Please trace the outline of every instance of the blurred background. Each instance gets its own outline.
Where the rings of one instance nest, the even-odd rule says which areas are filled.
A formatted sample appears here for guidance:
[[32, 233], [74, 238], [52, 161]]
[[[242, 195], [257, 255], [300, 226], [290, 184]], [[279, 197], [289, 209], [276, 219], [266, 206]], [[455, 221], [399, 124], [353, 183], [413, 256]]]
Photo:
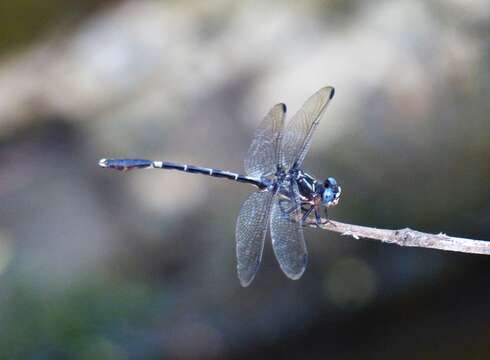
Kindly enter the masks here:
[[240, 171], [256, 125], [275, 102], [286, 102], [290, 117], [313, 92], [326, 85], [336, 86], [336, 94], [314, 138], [304, 167], [320, 179], [333, 176], [342, 184], [343, 201], [329, 213], [333, 219], [362, 225], [391, 228], [413, 227], [417, 230], [490, 240], [490, 2], [485, 0], [387, 1], [225, 1], [19, 0], [0, 3], [0, 358], [7, 359], [235, 359], [259, 358], [356, 359], [482, 359], [490, 357], [490, 257], [393, 246], [367, 240], [360, 241], [316, 229], [305, 229], [310, 256], [308, 269], [300, 281], [290, 281], [281, 273], [267, 240], [262, 266], [250, 288], [241, 288], [236, 275], [234, 228], [240, 205], [252, 188], [207, 177], [160, 171], [121, 173], [101, 169], [96, 165], [100, 157], [137, 157], [158, 159]]

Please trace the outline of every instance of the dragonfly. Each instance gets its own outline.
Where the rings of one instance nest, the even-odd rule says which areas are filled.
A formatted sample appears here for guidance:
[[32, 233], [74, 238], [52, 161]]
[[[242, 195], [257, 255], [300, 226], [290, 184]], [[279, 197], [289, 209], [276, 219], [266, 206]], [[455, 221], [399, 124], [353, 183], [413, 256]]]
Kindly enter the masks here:
[[[296, 280], [302, 276], [307, 266], [307, 249], [303, 232], [303, 225], [319, 226], [329, 221], [327, 209], [338, 204], [342, 188], [332, 176], [323, 181], [319, 180], [302, 170], [302, 165], [311, 145], [313, 135], [318, 126], [335, 91], [333, 87], [327, 86], [317, 91], [305, 102], [297, 113], [285, 125], [286, 105], [282, 103], [276, 104], [266, 115], [256, 130], [244, 162], [245, 175], [223, 170], [170, 162], [141, 159], [102, 159], [98, 162], [101, 167], [124, 171], [135, 169], [165, 169], [205, 175], [253, 185], [256, 189], [242, 204], [235, 226], [237, 272], [240, 284], [245, 287], [251, 284], [260, 266], [266, 235], [269, 228], [275, 256], [284, 274], [291, 279]], [[323, 209], [325, 217], [321, 218]]]

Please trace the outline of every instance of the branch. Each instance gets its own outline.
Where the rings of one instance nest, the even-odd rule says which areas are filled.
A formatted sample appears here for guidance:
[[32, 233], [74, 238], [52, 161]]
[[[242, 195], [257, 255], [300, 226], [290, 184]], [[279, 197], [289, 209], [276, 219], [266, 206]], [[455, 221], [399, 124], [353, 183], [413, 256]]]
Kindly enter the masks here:
[[[450, 251], [477, 254], [490, 255], [490, 241], [475, 240], [471, 239], [452, 237], [446, 235], [442, 233], [436, 234], [425, 233], [407, 228], [398, 230], [380, 229], [343, 223], [335, 221], [330, 221], [319, 226], [320, 228], [339, 233], [342, 235], [355, 237], [355, 239], [366, 238], [377, 240], [388, 243], [393, 243], [401, 246], [429, 248]], [[316, 227], [316, 224], [309, 224], [307, 226]]]

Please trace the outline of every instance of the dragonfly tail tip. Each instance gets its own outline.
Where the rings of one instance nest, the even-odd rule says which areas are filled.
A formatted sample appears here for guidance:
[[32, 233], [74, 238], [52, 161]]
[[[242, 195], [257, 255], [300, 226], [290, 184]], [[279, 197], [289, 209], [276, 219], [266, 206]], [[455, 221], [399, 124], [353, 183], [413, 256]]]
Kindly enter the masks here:
[[105, 168], [109, 165], [107, 164], [108, 160], [104, 158], [102, 159], [100, 159], [98, 163], [99, 166]]

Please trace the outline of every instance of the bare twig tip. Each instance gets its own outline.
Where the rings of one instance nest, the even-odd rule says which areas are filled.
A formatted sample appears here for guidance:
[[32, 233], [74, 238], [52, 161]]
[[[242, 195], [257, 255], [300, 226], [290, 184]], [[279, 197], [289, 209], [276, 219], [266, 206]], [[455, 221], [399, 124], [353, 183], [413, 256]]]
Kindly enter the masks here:
[[[429, 248], [450, 251], [478, 254], [490, 255], [490, 241], [486, 241], [471, 239], [452, 237], [441, 232], [436, 234], [425, 233], [407, 228], [395, 230], [373, 228], [362, 226], [343, 223], [330, 220], [319, 227], [323, 229], [339, 233], [343, 236], [351, 236], [356, 239], [367, 238], [389, 243], [393, 243], [402, 246]], [[307, 225], [317, 227], [316, 223]]]

